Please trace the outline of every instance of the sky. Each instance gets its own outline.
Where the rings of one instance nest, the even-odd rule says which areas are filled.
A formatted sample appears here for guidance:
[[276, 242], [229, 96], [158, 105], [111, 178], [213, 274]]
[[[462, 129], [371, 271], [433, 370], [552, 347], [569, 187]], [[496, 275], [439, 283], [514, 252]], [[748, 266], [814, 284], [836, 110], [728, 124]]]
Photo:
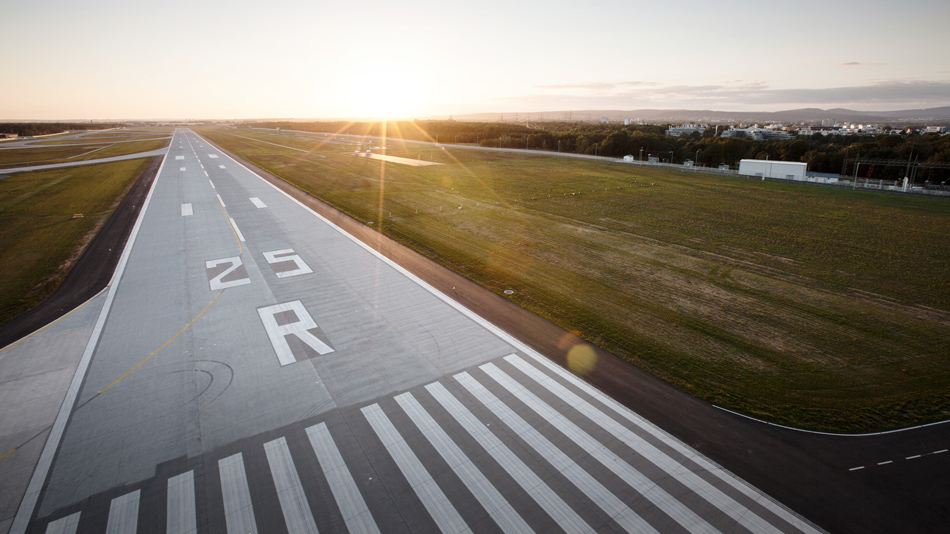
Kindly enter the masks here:
[[224, 1], [0, 0], [0, 120], [338, 118], [416, 118], [474, 113], [587, 110], [706, 109], [725, 111], [772, 111], [810, 107], [866, 110], [900, 110], [950, 105], [950, 2], [943, 0], [794, 1], [790, 2], [681, 0], [677, 2], [521, 0], [358, 2], [311, 0]]

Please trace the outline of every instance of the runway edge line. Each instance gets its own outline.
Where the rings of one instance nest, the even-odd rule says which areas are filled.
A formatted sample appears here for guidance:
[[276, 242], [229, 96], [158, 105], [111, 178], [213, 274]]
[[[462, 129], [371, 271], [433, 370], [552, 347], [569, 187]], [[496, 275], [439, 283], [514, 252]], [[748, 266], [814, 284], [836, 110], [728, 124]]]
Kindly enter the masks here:
[[108, 293], [94, 328], [52, 428], [26, 491], [22, 499], [9, 533], [14, 534], [24, 534], [32, 517], [38, 498], [49, 472], [53, 459], [61, 441], [64, 431], [77, 397], [112, 304], [116, 290], [127, 263], [156, 186], [167, 158], [166, 152], [130, 235], [115, 272], [110, 282]]

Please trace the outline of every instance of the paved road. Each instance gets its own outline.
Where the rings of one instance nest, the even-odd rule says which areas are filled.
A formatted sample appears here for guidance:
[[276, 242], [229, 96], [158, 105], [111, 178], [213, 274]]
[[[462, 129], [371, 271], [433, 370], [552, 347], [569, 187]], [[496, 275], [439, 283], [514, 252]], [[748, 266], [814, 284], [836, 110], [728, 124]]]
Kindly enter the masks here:
[[10, 532], [353, 532], [521, 532], [525, 531], [814, 532], [818, 529], [775, 501], [375, 253], [189, 132], [178, 130], [105, 300], [69, 395], [58, 417]]
[[60, 168], [107, 163], [135, 159], [155, 157], [164, 155], [169, 150], [166, 148], [143, 152], [96, 159], [41, 165], [2, 169], [0, 169], [0, 175], [6, 175], [23, 172], [37, 171]]

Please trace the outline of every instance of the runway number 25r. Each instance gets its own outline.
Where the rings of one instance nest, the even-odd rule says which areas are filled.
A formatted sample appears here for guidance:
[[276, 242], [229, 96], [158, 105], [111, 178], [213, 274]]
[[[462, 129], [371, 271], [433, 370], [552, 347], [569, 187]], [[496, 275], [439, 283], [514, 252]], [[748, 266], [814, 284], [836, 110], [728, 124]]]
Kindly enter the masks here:
[[[258, 314], [281, 366], [288, 365], [297, 361], [297, 356], [307, 358], [305, 346], [316, 354], [323, 355], [334, 352], [333, 348], [315, 334], [319, 332], [319, 327], [300, 300], [258, 308]], [[251, 283], [246, 267], [240, 256], [206, 261], [206, 267], [210, 290], [215, 291], [245, 285]], [[312, 269], [305, 262], [292, 248], [261, 253], [279, 279], [313, 273]], [[296, 350], [288, 343], [287, 336], [294, 336], [301, 343], [295, 345]]]

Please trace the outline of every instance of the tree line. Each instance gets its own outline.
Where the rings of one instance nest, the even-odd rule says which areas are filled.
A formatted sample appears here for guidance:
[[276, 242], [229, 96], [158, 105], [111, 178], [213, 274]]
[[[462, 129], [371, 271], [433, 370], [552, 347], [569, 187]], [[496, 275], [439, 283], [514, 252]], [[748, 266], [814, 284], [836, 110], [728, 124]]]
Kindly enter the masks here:
[[[678, 138], [665, 135], [668, 125], [619, 125], [575, 122], [511, 123], [490, 123], [443, 120], [386, 122], [264, 122], [253, 124], [258, 127], [370, 136], [388, 136], [412, 140], [472, 144], [480, 146], [555, 151], [613, 157], [631, 156], [645, 160], [652, 156], [663, 162], [682, 163], [690, 159], [697, 165], [712, 167], [727, 165], [735, 169], [741, 159], [765, 159], [808, 163], [808, 171], [823, 173], [850, 173], [854, 165], [844, 166], [845, 160], [851, 158], [910, 161], [917, 163], [950, 163], [950, 136], [930, 133], [919, 135], [837, 136], [817, 133], [788, 140], [757, 141], [750, 139], [717, 137], [715, 128]], [[858, 168], [860, 178], [892, 180], [903, 177], [905, 168], [864, 165]], [[918, 175], [919, 182], [928, 179], [936, 183], [950, 179], [948, 169], [926, 169], [926, 175]]]
[[53, 134], [69, 130], [95, 130], [113, 128], [122, 126], [122, 124], [114, 123], [85, 123], [63, 122], [44, 122], [42, 123], [0, 123], [0, 133], [9, 134], [16, 134], [21, 137]]

